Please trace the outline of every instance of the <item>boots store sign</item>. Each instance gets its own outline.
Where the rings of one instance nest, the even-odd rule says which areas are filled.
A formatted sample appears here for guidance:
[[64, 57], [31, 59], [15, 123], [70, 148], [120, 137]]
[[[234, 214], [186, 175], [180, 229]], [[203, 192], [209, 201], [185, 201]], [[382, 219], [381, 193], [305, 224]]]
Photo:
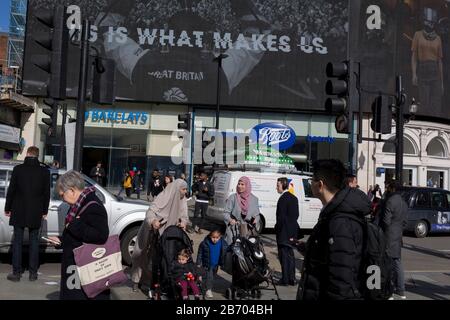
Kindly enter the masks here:
[[260, 145], [264, 145], [279, 151], [288, 149], [294, 145], [296, 140], [296, 134], [294, 130], [290, 127], [286, 125], [278, 123], [263, 123], [258, 125], [253, 128], [250, 134], [250, 142]]
[[[348, 0], [319, 0], [315, 1], [297, 0], [285, 1], [275, 0], [44, 0], [28, 0], [23, 92], [28, 95], [45, 95], [46, 73], [34, 66], [32, 57], [43, 52], [33, 39], [42, 29], [34, 15], [39, 9], [52, 10], [57, 3], [66, 5], [68, 14], [67, 31], [75, 38], [79, 36], [80, 23], [88, 17], [92, 24], [90, 41], [97, 49], [101, 57], [115, 60], [117, 68], [117, 79], [116, 94], [119, 99], [128, 100], [212, 105], [216, 103], [218, 75], [222, 81], [221, 104], [228, 105], [271, 108], [275, 105], [287, 109], [323, 109], [323, 91], [324, 67], [327, 61], [341, 61], [347, 56], [348, 12]], [[68, 68], [68, 92], [76, 97], [79, 67], [77, 63], [69, 63]], [[213, 58], [221, 52], [227, 54], [219, 73], [217, 60]], [[79, 61], [77, 47], [69, 49], [69, 61]]]

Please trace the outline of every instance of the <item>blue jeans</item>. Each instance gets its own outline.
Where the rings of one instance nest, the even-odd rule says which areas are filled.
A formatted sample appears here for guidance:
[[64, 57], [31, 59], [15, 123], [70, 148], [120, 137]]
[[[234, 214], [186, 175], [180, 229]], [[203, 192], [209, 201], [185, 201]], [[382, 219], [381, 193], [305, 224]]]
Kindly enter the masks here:
[[207, 271], [206, 278], [206, 289], [208, 290], [212, 290], [213, 288], [213, 286], [214, 280], [217, 274], [218, 270], [218, 266], [217, 266], [213, 268], [209, 268]]
[[401, 258], [393, 258], [392, 261], [393, 265], [392, 266], [392, 281], [394, 290], [397, 294], [404, 295], [405, 291], [404, 274]]
[[[12, 253], [13, 273], [18, 274], [22, 273], [22, 251], [23, 247], [24, 227], [18, 227], [14, 226], [14, 237], [12, 247]], [[37, 274], [39, 266], [39, 240], [40, 228], [29, 228], [29, 270], [30, 274]]]

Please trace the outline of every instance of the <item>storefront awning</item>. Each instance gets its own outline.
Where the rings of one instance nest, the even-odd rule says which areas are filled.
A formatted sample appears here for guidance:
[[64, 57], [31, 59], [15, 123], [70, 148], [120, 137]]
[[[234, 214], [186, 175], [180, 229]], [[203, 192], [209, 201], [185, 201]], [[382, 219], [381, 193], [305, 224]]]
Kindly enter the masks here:
[[14, 109], [18, 110], [22, 112], [34, 112], [35, 108], [35, 103], [36, 102], [31, 99], [13, 92], [9, 92], [5, 93], [1, 93], [0, 98], [0, 106], [10, 107]]

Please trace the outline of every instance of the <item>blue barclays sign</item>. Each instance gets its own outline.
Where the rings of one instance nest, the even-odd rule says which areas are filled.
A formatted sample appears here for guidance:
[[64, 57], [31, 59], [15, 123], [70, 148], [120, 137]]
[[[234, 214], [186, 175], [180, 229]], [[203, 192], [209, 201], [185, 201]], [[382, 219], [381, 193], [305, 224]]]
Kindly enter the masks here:
[[335, 143], [336, 139], [337, 138], [330, 137], [316, 136], [312, 136], [308, 135], [306, 138], [308, 142], [315, 142], [320, 143], [322, 142], [331, 144]]
[[286, 125], [279, 123], [263, 123], [254, 127], [250, 135], [250, 141], [261, 145], [265, 145], [272, 148], [279, 150], [284, 150], [288, 149], [294, 145], [296, 140], [296, 134], [294, 130], [290, 127]]
[[93, 123], [106, 123], [121, 124], [142, 125], [146, 125], [150, 115], [146, 112], [134, 112], [126, 111], [106, 110], [102, 110], [94, 109], [86, 112], [85, 115], [85, 121], [89, 120]]

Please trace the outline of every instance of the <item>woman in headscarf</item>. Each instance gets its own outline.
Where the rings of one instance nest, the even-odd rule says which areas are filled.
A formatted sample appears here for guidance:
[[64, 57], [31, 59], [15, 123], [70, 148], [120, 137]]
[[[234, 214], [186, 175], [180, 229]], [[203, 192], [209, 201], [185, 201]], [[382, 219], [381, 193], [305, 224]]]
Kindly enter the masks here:
[[233, 240], [232, 228], [239, 222], [239, 228], [237, 228], [239, 232], [238, 236], [247, 236], [255, 229], [249, 230], [248, 224], [252, 225], [254, 228], [259, 220], [259, 201], [257, 197], [252, 194], [251, 182], [249, 178], [244, 176], [239, 179], [236, 189], [236, 193], [233, 194], [227, 199], [224, 211], [224, 221], [227, 227], [226, 234], [226, 241], [231, 244]]
[[132, 260], [131, 279], [133, 283], [133, 291], [137, 291], [139, 285], [145, 277], [145, 282], [152, 283], [154, 276], [151, 269], [157, 269], [151, 267], [153, 261], [155, 257], [156, 250], [154, 250], [159, 238], [167, 227], [175, 225], [185, 229], [189, 219], [188, 214], [187, 201], [185, 196], [187, 192], [187, 183], [181, 179], [177, 179], [166, 187], [155, 199], [148, 210], [138, 233], [136, 242], [132, 256]]

